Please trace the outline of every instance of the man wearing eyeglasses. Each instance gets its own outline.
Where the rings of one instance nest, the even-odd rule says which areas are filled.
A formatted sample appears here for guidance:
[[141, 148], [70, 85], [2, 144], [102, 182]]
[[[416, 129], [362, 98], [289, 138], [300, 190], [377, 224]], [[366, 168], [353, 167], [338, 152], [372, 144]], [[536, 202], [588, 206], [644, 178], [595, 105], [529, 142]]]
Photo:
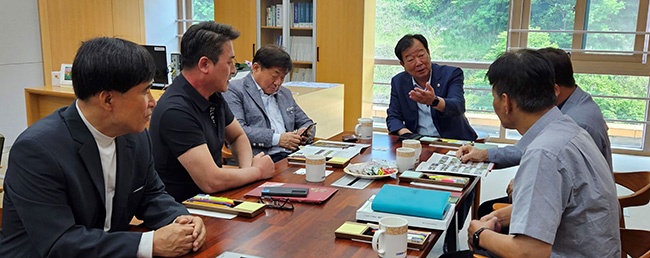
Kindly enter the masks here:
[[[235, 73], [233, 41], [240, 34], [230, 26], [208, 21], [190, 26], [181, 39], [182, 70], [160, 99], [153, 113], [150, 126], [154, 152], [155, 167], [166, 186], [166, 189], [179, 203], [199, 193], [213, 193], [241, 186], [259, 180], [270, 178], [276, 174], [271, 158], [263, 153], [253, 156], [249, 140], [240, 125], [231, 112], [221, 94], [227, 90], [229, 78]], [[221, 152], [224, 141], [229, 143], [234, 157], [238, 160], [239, 168], [223, 168]]]
[[288, 156], [288, 154], [298, 149], [299, 145], [304, 144], [313, 139], [315, 128], [303, 135], [308, 126], [313, 122], [297, 104], [294, 99], [290, 90], [281, 86], [285, 76], [292, 70], [292, 62], [289, 54], [277, 45], [267, 45], [258, 50], [253, 59], [252, 72], [245, 77], [241, 79], [231, 81], [227, 91], [224, 95], [229, 107], [242, 126], [252, 145], [253, 153], [267, 152], [275, 163]]
[[388, 129], [391, 133], [410, 138], [408, 134], [416, 134], [437, 137], [466, 140], [474, 140], [478, 137], [465, 116], [465, 103], [463, 85], [463, 72], [460, 68], [436, 64], [432, 63], [426, 38], [420, 34], [408, 34], [400, 39], [395, 48], [395, 53], [405, 71], [394, 76], [391, 81], [391, 96], [386, 121]]

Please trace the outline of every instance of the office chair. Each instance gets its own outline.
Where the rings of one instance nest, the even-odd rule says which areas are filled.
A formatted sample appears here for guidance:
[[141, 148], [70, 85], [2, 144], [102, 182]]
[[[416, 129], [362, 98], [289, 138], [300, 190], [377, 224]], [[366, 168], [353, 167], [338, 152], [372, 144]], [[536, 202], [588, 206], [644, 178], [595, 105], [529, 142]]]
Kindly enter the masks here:
[[632, 191], [632, 194], [618, 197], [621, 212], [620, 221], [620, 227], [625, 229], [625, 222], [623, 214], [623, 208], [635, 206], [644, 206], [650, 202], [650, 172], [646, 171], [641, 171], [637, 172], [615, 172], [614, 175], [615, 183], [620, 185]]
[[643, 230], [629, 229], [621, 228], [620, 231], [621, 236], [622, 252], [622, 257], [627, 257], [627, 254], [633, 258], [650, 258], [650, 231]]
[[222, 164], [227, 164], [228, 159], [229, 159], [233, 158], [232, 153], [232, 152], [225, 143], [224, 144], [222, 147]]

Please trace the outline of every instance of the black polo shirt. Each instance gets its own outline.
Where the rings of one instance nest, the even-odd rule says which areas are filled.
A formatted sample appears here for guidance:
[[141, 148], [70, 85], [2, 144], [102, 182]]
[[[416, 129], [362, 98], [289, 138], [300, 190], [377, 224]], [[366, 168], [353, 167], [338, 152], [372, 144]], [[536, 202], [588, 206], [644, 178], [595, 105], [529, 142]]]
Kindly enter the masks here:
[[150, 126], [150, 132], [152, 139], [155, 168], [166, 187], [167, 192], [180, 202], [199, 193], [203, 193], [177, 158], [190, 149], [206, 143], [215, 163], [220, 167], [222, 166], [222, 158], [221, 151], [225, 137], [225, 127], [234, 121], [234, 116], [220, 93], [213, 93], [207, 101], [183, 76], [179, 75], [167, 89], [158, 102], [153, 111]]

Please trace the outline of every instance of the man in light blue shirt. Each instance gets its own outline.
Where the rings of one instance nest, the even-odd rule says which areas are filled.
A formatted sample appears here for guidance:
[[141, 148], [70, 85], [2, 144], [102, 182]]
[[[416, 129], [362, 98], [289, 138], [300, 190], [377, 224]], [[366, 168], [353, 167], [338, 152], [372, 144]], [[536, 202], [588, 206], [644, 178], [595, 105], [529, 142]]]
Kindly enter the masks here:
[[251, 143], [253, 154], [264, 152], [270, 156], [275, 163], [297, 149], [299, 145], [304, 144], [314, 138], [315, 128], [305, 136], [301, 135], [306, 129], [313, 122], [297, 104], [294, 99], [290, 90], [281, 86], [284, 78], [292, 69], [292, 62], [288, 53], [276, 45], [268, 45], [259, 49], [254, 56], [251, 73], [244, 78], [231, 81], [227, 91], [224, 96], [232, 112], [242, 126]]
[[[599, 106], [595, 103], [590, 95], [582, 90], [575, 82], [572, 65], [570, 57], [565, 51], [555, 48], [546, 48], [537, 50], [552, 63], [554, 67], [557, 99], [556, 103], [561, 112], [569, 116], [581, 127], [587, 131], [608, 163], [609, 168], [612, 169], [612, 161], [611, 146], [608, 134], [608, 127], [605, 121]], [[463, 146], [457, 154], [462, 162], [473, 161], [484, 161], [488, 160], [500, 168], [508, 167], [518, 165], [522, 155], [523, 151], [513, 146], [483, 150], [468, 146]]]
[[[600, 152], [607, 161], [610, 170], [612, 170], [612, 159], [610, 141], [607, 133], [608, 128], [601, 111], [599, 107], [593, 100], [591, 96], [576, 85], [573, 75], [573, 70], [570, 57], [565, 51], [555, 48], [545, 48], [537, 51], [550, 61], [554, 68], [555, 78], [555, 87], [557, 98], [556, 103], [561, 112], [572, 118], [579, 126], [587, 131], [595, 143]], [[508, 167], [518, 165], [524, 152], [515, 145], [501, 148], [492, 148], [485, 150], [478, 149], [471, 146], [462, 146], [456, 155], [464, 162], [471, 161], [489, 161], [495, 163], [498, 168]], [[482, 203], [478, 210], [479, 217], [487, 214], [491, 212], [494, 203], [511, 203], [511, 197], [507, 196]], [[509, 196], [512, 190], [512, 184], [506, 190]]]
[[[600, 153], [589, 134], [555, 106], [556, 99], [552, 64], [537, 51], [522, 50], [517, 52], [504, 54], [489, 66], [487, 76], [492, 87], [494, 109], [504, 128], [515, 129], [523, 136], [515, 146], [523, 151], [521, 163], [514, 180], [513, 203], [510, 207], [497, 210], [477, 220], [472, 220], [467, 231], [471, 248], [476, 252], [488, 252], [500, 257], [620, 257], [619, 210], [615, 184], [606, 160]], [[501, 226], [510, 226], [509, 235], [498, 233]], [[468, 253], [457, 253], [446, 257], [467, 257]]]

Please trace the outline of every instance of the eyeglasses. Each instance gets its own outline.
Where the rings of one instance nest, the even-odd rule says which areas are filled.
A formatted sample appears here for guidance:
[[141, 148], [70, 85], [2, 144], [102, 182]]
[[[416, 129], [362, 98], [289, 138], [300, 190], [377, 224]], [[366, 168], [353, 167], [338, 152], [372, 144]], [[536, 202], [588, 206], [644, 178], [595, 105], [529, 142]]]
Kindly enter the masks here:
[[294, 208], [293, 204], [292, 203], [289, 198], [281, 198], [275, 199], [269, 196], [260, 196], [258, 202], [267, 205], [268, 208], [276, 209], [289, 210], [293, 210]]

